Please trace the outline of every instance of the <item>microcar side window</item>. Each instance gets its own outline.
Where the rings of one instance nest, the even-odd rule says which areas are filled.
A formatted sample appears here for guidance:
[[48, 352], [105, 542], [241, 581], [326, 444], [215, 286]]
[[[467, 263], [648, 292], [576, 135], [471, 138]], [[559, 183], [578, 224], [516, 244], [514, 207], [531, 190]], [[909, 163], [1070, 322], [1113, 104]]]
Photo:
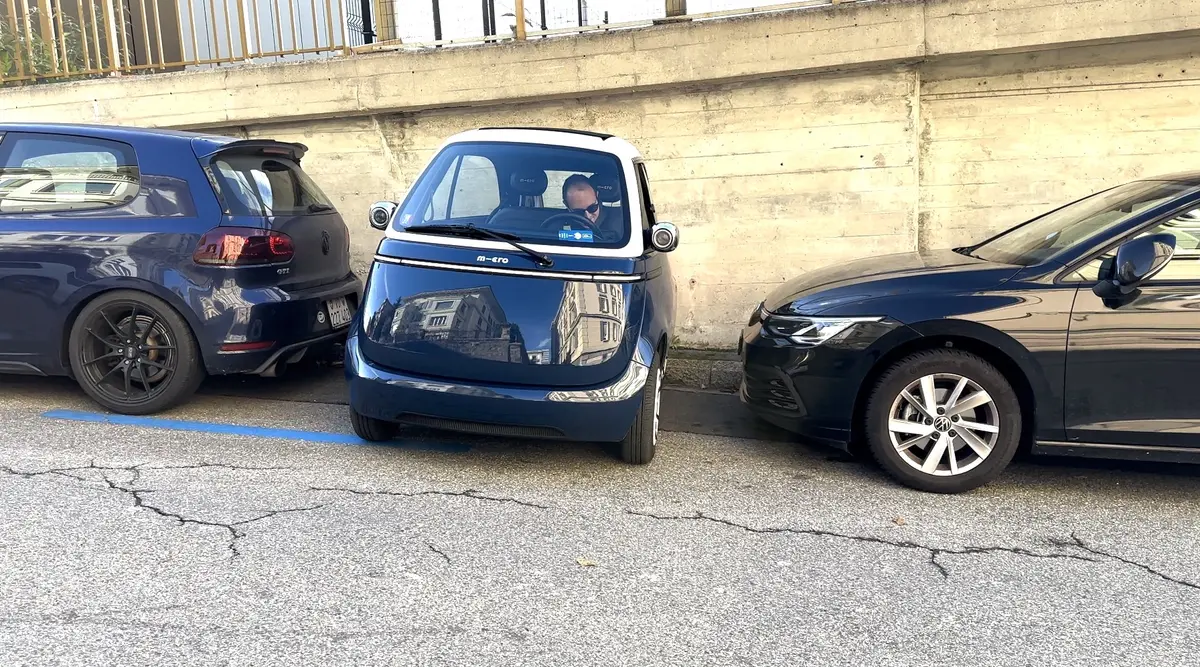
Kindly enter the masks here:
[[653, 227], [656, 222], [655, 211], [649, 188], [649, 177], [644, 163], [639, 161], [636, 165], [640, 191], [643, 219], [643, 229], [648, 231]]
[[442, 151], [416, 182], [395, 220], [399, 230], [425, 225], [472, 225], [515, 236], [526, 243], [586, 248], [622, 248], [630, 239], [630, 204], [640, 206], [639, 197], [628, 194], [620, 161], [611, 154], [569, 147], [500, 142], [455, 143]]

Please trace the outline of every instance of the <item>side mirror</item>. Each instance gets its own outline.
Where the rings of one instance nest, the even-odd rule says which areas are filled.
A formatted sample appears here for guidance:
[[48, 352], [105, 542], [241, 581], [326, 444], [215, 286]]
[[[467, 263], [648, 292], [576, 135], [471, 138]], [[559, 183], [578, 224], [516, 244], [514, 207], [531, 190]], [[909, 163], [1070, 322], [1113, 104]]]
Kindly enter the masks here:
[[371, 226], [377, 229], [382, 230], [386, 229], [390, 222], [397, 208], [397, 203], [389, 201], [380, 201], [374, 203], [370, 209], [370, 222]]
[[676, 226], [669, 222], [657, 222], [650, 231], [650, 244], [656, 251], [663, 252], [671, 252], [678, 246], [679, 240], [679, 232]]
[[1127, 241], [1118, 248], [1114, 265], [1114, 277], [1100, 282], [1092, 289], [1096, 295], [1106, 299], [1116, 298], [1127, 295], [1135, 290], [1143, 283], [1161, 271], [1172, 258], [1176, 247], [1176, 239], [1173, 234], [1160, 233]]

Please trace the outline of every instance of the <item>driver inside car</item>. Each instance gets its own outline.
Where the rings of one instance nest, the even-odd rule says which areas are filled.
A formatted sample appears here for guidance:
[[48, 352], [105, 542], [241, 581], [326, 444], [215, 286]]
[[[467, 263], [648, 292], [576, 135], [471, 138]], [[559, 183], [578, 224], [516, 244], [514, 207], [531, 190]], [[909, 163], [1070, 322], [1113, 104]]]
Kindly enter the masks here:
[[585, 218], [593, 232], [598, 239], [610, 236], [611, 232], [604, 229], [608, 217], [606, 208], [601, 205], [597, 192], [589, 178], [581, 174], [575, 174], [566, 179], [563, 186], [563, 201], [569, 211]]

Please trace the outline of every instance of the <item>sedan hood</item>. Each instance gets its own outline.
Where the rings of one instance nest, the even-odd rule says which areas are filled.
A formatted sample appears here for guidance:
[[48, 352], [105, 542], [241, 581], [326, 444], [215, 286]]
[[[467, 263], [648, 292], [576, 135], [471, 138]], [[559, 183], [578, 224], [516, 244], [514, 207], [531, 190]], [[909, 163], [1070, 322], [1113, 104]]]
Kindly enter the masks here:
[[834, 265], [806, 273], [779, 286], [766, 297], [764, 305], [769, 312], [783, 314], [816, 315], [841, 305], [889, 296], [956, 289], [977, 289], [997, 285], [1012, 275], [1019, 267], [993, 263], [948, 250], [937, 250], [894, 254]]

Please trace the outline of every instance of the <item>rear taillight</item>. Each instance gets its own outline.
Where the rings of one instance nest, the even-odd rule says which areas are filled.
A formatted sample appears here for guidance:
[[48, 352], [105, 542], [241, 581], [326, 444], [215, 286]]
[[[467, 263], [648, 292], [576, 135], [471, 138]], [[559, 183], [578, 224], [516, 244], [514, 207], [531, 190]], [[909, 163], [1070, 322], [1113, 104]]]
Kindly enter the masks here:
[[202, 236], [193, 254], [193, 261], [200, 265], [237, 267], [286, 263], [294, 257], [294, 247], [291, 238], [279, 232], [253, 228], [231, 227], [219, 227], [211, 230]]

